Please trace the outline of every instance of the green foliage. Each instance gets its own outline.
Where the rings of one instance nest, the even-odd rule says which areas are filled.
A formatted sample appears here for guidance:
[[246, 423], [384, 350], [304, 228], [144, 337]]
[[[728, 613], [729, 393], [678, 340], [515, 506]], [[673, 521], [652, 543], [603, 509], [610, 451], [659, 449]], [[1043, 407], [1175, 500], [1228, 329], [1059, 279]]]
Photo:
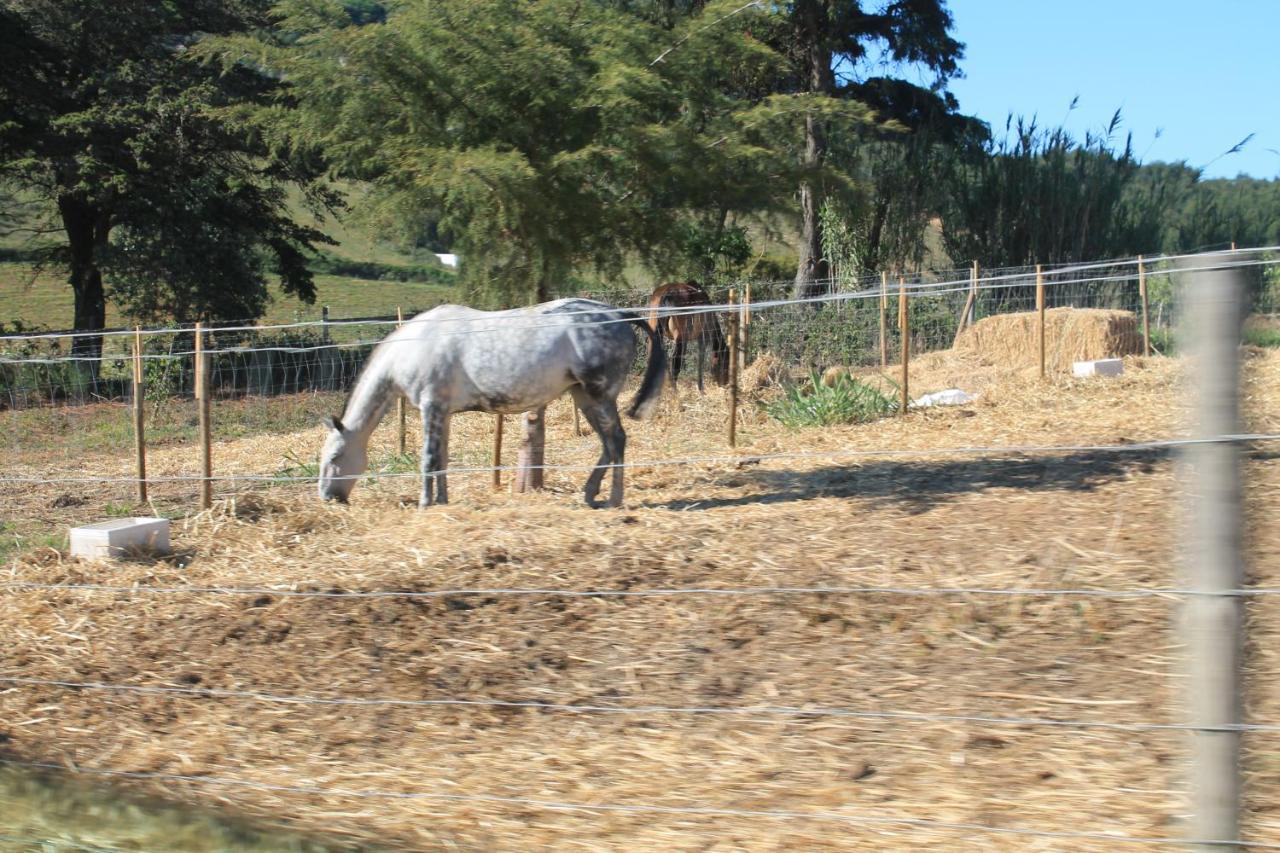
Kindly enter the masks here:
[[[87, 400], [92, 393], [103, 391], [96, 378], [82, 363], [62, 360], [43, 363], [43, 359], [58, 359], [66, 354], [58, 339], [23, 339], [15, 341], [0, 341], [0, 409], [12, 408], [64, 399]], [[7, 325], [0, 321], [0, 335], [36, 333], [41, 329], [18, 322]]]
[[1155, 163], [1143, 166], [1126, 192], [1125, 205], [1139, 237], [1140, 251], [1160, 251], [1171, 254], [1223, 248], [1234, 242], [1243, 247], [1280, 244], [1280, 180], [1262, 180], [1241, 176], [1231, 179], [1203, 180], [1200, 170], [1180, 163]]
[[793, 429], [868, 422], [892, 413], [896, 410], [897, 404], [874, 387], [846, 374], [837, 374], [829, 384], [824, 384], [822, 377], [815, 371], [804, 385], [788, 385], [782, 398], [763, 405], [765, 412], [783, 425]]
[[861, 105], [790, 91], [780, 84], [787, 61], [758, 36], [786, 13], [770, 7], [729, 15], [742, 4], [717, 0], [685, 15], [650, 15], [618, 6], [558, 0], [529, 4], [440, 0], [391, 6], [381, 26], [350, 26], [350, 17], [335, 3], [292, 0], [281, 4], [279, 29], [293, 34], [287, 42], [263, 34], [223, 39], [215, 47], [225, 67], [262, 66], [291, 81], [287, 100], [252, 112], [251, 121], [280, 148], [324, 151], [339, 176], [367, 182], [372, 189], [363, 207], [374, 223], [412, 222], [419, 234], [431, 228], [463, 257], [462, 280], [474, 302], [512, 304], [548, 296], [577, 269], [593, 268], [602, 275], [617, 275], [628, 256], [638, 256], [660, 275], [734, 272], [750, 257], [741, 217], [782, 209], [801, 167], [797, 160], [806, 118], [819, 117], [838, 129], [840, 121], [866, 121], [867, 111]]
[[838, 199], [828, 198], [821, 205], [818, 212], [823, 252], [830, 266], [831, 274], [841, 289], [856, 285], [859, 278], [868, 268], [868, 249], [866, 237], [860, 222], [855, 221], [847, 207]]
[[1263, 270], [1262, 285], [1255, 304], [1255, 310], [1266, 313], [1275, 314], [1280, 314], [1280, 255], [1271, 252], [1266, 258], [1274, 263]]
[[101, 513], [111, 518], [118, 518], [129, 517], [133, 515], [133, 510], [131, 506], [108, 501], [102, 507]]
[[385, 281], [418, 282], [442, 285], [453, 285], [457, 276], [454, 271], [439, 263], [431, 264], [401, 264], [346, 258], [327, 252], [317, 252], [307, 265], [316, 273], [368, 280]]
[[302, 458], [295, 450], [288, 450], [284, 455], [283, 463], [273, 476], [280, 482], [288, 482], [298, 479], [313, 478], [319, 475], [319, 465], [317, 460], [313, 458]]
[[184, 368], [184, 359], [177, 356], [159, 356], [153, 354], [143, 360], [143, 378], [145, 399], [157, 407], [177, 396], [184, 386], [186, 375]]
[[[57, 215], [67, 242], [56, 258], [69, 272], [76, 299], [75, 328], [100, 329], [105, 321], [104, 275], [114, 283], [110, 293], [138, 318], [191, 320], [259, 316], [267, 302], [266, 272], [279, 274], [285, 292], [310, 300], [315, 291], [303, 252], [326, 239], [319, 231], [292, 222], [282, 187], [291, 183], [310, 188], [306, 196], [315, 209], [332, 208], [337, 199], [314, 183], [318, 164], [301, 152], [285, 159], [228, 118], [228, 110], [245, 104], [263, 103], [286, 84], [247, 65], [221, 69], [192, 60], [200, 41], [212, 35], [257, 30], [269, 25], [266, 0], [175, 0], [158, 5], [134, 0], [15, 0], [0, 7], [6, 42], [0, 63], [0, 179], [33, 195]], [[80, 351], [96, 354], [101, 340], [87, 336], [75, 344]]]
[[[848, 189], [840, 194], [836, 209], [839, 225], [827, 218], [821, 222], [827, 256], [845, 267], [847, 277], [879, 270], [908, 270], [925, 264], [930, 221], [942, 213], [947, 203], [947, 183], [938, 178], [948, 172], [956, 158], [972, 155], [989, 136], [985, 124], [958, 113], [958, 105], [950, 95], [891, 78], [875, 77], [849, 86], [850, 94], [871, 107], [886, 125], [865, 125], [830, 140], [829, 158], [833, 166], [848, 177]], [[843, 232], [837, 243], [857, 243], [853, 257], [832, 256], [826, 233], [832, 226]]]
[[1120, 213], [1123, 194], [1139, 168], [1128, 139], [1119, 151], [1111, 143], [1121, 121], [1118, 111], [1103, 135], [1088, 134], [1080, 144], [1062, 128], [1042, 129], [1033, 121], [1009, 120], [1004, 138], [956, 161], [948, 180], [949, 201], [943, 220], [943, 239], [952, 258], [977, 259], [985, 268], [1068, 262], [1133, 254], [1130, 225]]
[[1243, 342], [1250, 345], [1268, 348], [1280, 348], [1280, 326], [1274, 324], [1246, 323], [1243, 332]]

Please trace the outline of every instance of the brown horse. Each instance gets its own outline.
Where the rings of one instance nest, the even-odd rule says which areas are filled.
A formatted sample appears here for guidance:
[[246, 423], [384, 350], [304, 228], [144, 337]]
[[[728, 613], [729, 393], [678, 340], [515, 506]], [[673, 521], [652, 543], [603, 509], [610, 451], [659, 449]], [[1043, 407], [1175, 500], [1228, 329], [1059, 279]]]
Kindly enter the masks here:
[[675, 309], [713, 305], [704, 289], [694, 281], [664, 284], [655, 289], [649, 300], [650, 315], [649, 324], [661, 338], [670, 338], [676, 345], [669, 369], [674, 387], [680, 371], [686, 346], [690, 341], [698, 344], [698, 389], [703, 391], [703, 367], [706, 344], [711, 346], [711, 369], [713, 381], [722, 386], [729, 382], [729, 350], [715, 313], [707, 312], [659, 316], [658, 308]]

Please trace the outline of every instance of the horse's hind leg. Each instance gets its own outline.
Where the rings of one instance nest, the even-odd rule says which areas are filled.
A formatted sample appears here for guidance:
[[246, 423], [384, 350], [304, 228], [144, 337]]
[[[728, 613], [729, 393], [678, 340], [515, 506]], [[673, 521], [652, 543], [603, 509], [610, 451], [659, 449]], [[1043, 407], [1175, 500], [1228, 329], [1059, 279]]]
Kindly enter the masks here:
[[612, 399], [591, 396], [578, 386], [571, 389], [576, 403], [602, 442], [602, 453], [595, 467], [588, 476], [584, 492], [586, 502], [593, 507], [599, 506], [596, 500], [607, 466], [613, 465], [610, 496], [607, 506], [614, 507], [621, 505], [623, 497], [623, 470], [621, 466], [624, 460], [626, 438], [617, 409], [616, 402]]
[[670, 365], [670, 370], [673, 389], [676, 388], [678, 377], [682, 366], [686, 345], [683, 335], [677, 335], [675, 338], [674, 350]]
[[697, 339], [697, 385], [700, 394], [705, 393], [704, 384], [705, 343], [704, 338], [700, 332]]

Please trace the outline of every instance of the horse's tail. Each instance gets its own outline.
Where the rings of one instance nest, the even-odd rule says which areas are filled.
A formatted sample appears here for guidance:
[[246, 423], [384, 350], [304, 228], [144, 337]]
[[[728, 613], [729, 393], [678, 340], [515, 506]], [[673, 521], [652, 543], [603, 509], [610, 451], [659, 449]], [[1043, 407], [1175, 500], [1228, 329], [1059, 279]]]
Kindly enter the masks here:
[[633, 315], [631, 321], [644, 330], [649, 338], [649, 356], [642, 384], [636, 396], [627, 410], [627, 415], [632, 418], [648, 418], [660, 396], [664, 379], [666, 363], [666, 355], [659, 332], [643, 318]]

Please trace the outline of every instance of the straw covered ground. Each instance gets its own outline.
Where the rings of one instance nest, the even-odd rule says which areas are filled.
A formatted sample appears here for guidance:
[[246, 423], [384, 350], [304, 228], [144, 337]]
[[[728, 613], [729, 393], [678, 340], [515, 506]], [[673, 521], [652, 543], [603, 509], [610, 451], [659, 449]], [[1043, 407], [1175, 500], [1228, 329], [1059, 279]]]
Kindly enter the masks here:
[[[1010, 829], [1170, 838], [1184, 833], [1186, 732], [862, 717], [855, 713], [884, 712], [1121, 723], [1177, 723], [1180, 639], [1174, 629], [1179, 599], [873, 593], [618, 596], [502, 593], [413, 598], [402, 593], [466, 589], [644, 590], [839, 586], [1129, 589], [1178, 586], [1176, 465], [1165, 452], [944, 454], [956, 446], [1127, 443], [1182, 434], [1183, 361], [1129, 358], [1119, 379], [1037, 381], [945, 354], [915, 363], [915, 392], [958, 386], [981, 392], [976, 403], [853, 427], [786, 432], [745, 402], [737, 453], [724, 447], [725, 394], [682, 387], [654, 421], [628, 424], [630, 460], [732, 457], [628, 470], [626, 508], [592, 511], [579, 504], [583, 471], [550, 471], [545, 494], [515, 497], [490, 490], [488, 473], [451, 478], [451, 505], [418, 512], [412, 476], [358, 486], [350, 506], [320, 505], [305, 485], [244, 488], [174, 525], [175, 559], [80, 563], [49, 547], [17, 555], [3, 580], [157, 587], [272, 587], [260, 594], [0, 590], [0, 676], [426, 704], [299, 704], [255, 696], [146, 694], [11, 684], [0, 692], [0, 750], [13, 759], [191, 779], [133, 779], [131, 787], [296, 828], [399, 849], [792, 849], [1111, 850], [1115, 841], [1007, 834]], [[1248, 450], [1252, 584], [1280, 587], [1280, 458], [1271, 444]], [[1250, 719], [1280, 722], [1280, 603], [1264, 596], [1250, 602]], [[1280, 843], [1280, 756], [1275, 733], [1247, 735], [1248, 838]], [[214, 453], [219, 473], [279, 470], [284, 458], [312, 458], [320, 428], [222, 442]], [[1280, 353], [1247, 359], [1249, 428], [1280, 432]], [[82, 520], [115, 493], [79, 490], [74, 509], [54, 508], [66, 485], [6, 496], [7, 514]], [[562, 401], [549, 410], [548, 462], [587, 463], [599, 452], [594, 438], [573, 436], [571, 409]], [[493, 418], [469, 414], [454, 422], [454, 465], [485, 463]], [[48, 453], [19, 460], [18, 470], [128, 472], [127, 458], [69, 459]], [[172, 445], [152, 454], [156, 474], [194, 470], [193, 448]], [[915, 450], [921, 454], [759, 459], [771, 453]], [[399, 592], [379, 598], [282, 596], [282, 591]], [[497, 701], [593, 706], [584, 711], [471, 704]], [[767, 397], [764, 362], [745, 378]], [[375, 458], [395, 440], [384, 424]]]

